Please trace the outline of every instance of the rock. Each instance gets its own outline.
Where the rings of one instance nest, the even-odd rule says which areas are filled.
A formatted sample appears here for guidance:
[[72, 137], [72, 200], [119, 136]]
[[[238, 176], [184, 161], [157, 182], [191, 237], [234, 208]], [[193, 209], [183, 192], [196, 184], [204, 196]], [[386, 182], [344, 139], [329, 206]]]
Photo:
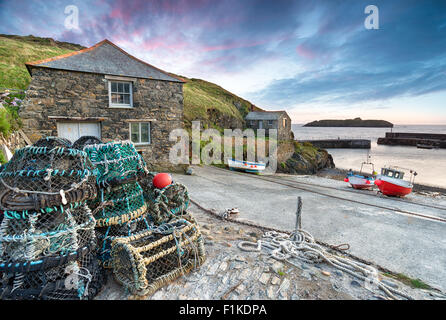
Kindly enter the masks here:
[[268, 273], [264, 273], [260, 276], [259, 280], [262, 284], [266, 285], [267, 284], [269, 280], [271, 275]]
[[326, 271], [321, 271], [321, 275], [322, 274], [326, 276], [330, 276], [332, 274], [330, 272]]
[[302, 264], [301, 267], [303, 269], [309, 269], [309, 266], [305, 264]]
[[248, 279], [249, 275], [251, 275], [252, 271], [250, 269], [246, 269], [242, 271], [239, 276], [239, 279], [244, 280]]
[[277, 261], [273, 263], [272, 268], [274, 272], [278, 273], [280, 271], [284, 271], [282, 270], [284, 266], [282, 262]]
[[194, 172], [192, 168], [193, 167], [188, 167], [186, 171], [186, 175], [192, 175]]
[[280, 278], [279, 278], [275, 276], [274, 276], [271, 281], [271, 284], [275, 285], [280, 283]]
[[226, 233], [231, 233], [234, 229], [232, 227], [226, 226], [225, 225], [224, 230]]
[[334, 273], [336, 275], [340, 277], [344, 276], [343, 275], [343, 272], [339, 270], [335, 270]]
[[211, 228], [209, 225], [205, 224], [201, 225], [201, 228], [204, 229], [210, 230]]
[[351, 283], [352, 286], [355, 287], [361, 287], [361, 285], [358, 281], [354, 280], [352, 280]]
[[236, 293], [240, 295], [246, 288], [245, 287], [243, 284], [240, 284], [235, 290]]
[[267, 292], [267, 297], [270, 299], [275, 299], [275, 294], [274, 289], [271, 285], [270, 288], [269, 286], [267, 290], [266, 294]]
[[181, 295], [178, 296], [178, 300], [186, 300], [187, 298], [187, 296], [179, 294]]
[[219, 266], [219, 264], [217, 263], [215, 263], [209, 267], [209, 269], [206, 274], [209, 275], [214, 275], [216, 272]]
[[227, 262], [222, 262], [219, 267], [220, 270], [224, 271], [226, 270], [228, 266]]
[[244, 262], [247, 260], [245, 258], [239, 255], [235, 256], [234, 260], [237, 261]]
[[225, 245], [228, 247], [232, 247], [232, 244], [228, 242], [225, 242]]
[[282, 291], [287, 291], [290, 285], [290, 280], [286, 278], [282, 281], [282, 285], [281, 283], [279, 290]]

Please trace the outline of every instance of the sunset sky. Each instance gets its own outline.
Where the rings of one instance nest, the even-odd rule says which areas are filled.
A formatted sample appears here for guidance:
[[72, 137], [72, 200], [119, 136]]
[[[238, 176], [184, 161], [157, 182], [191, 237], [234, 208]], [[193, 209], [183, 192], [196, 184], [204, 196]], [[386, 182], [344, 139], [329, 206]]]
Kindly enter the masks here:
[[[106, 38], [136, 57], [167, 71], [182, 75], [211, 81], [267, 110], [287, 110], [295, 124], [314, 120], [351, 118], [359, 116], [365, 119], [384, 119], [399, 124], [446, 124], [446, 1], [376, 0], [327, 1], [193, 0], [134, 1], [130, 0], [58, 1], [0, 0], [0, 33], [51, 37], [57, 40], [78, 43], [89, 47]], [[368, 15], [363, 10], [369, 5], [376, 5], [379, 10], [379, 30], [365, 29], [364, 21]], [[63, 12], [68, 5], [75, 5], [79, 11], [79, 30], [68, 29], [64, 23], [68, 15]]]

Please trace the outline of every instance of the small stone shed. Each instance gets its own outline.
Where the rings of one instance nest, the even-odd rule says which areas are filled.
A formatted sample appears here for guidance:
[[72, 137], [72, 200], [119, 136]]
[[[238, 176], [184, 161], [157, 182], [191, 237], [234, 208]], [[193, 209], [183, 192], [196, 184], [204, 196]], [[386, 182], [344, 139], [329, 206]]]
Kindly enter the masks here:
[[246, 126], [255, 130], [258, 129], [265, 129], [265, 134], [268, 135], [268, 129], [278, 129], [278, 140], [287, 140], [292, 139], [291, 123], [291, 119], [285, 111], [253, 111], [249, 112], [245, 118]]
[[176, 143], [169, 141], [169, 133], [174, 129], [183, 127], [183, 80], [132, 56], [108, 40], [103, 40], [92, 47], [71, 53], [39, 61], [25, 63], [32, 78], [19, 114], [23, 122], [23, 130], [33, 142], [44, 136], [53, 135], [67, 138], [73, 142], [82, 135], [97, 136], [105, 142], [115, 140], [131, 140], [149, 164], [153, 164], [155, 168], [171, 166], [168, 159], [170, 147]]

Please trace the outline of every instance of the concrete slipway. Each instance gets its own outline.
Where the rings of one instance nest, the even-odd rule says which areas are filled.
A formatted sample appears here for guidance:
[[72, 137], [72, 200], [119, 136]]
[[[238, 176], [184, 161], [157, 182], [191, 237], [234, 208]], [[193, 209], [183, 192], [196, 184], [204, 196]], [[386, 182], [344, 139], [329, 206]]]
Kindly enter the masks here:
[[[350, 253], [358, 257], [399, 273], [403, 273], [413, 278], [418, 278], [438, 289], [446, 292], [446, 222], [414, 216], [392, 210], [393, 208], [439, 218], [446, 219], [446, 197], [434, 197], [412, 194], [402, 201], [378, 196], [372, 191], [356, 191], [349, 188], [346, 182], [313, 176], [278, 176], [266, 178], [286, 183], [303, 182], [305, 190], [297, 189], [269, 181], [261, 180], [262, 176], [238, 173], [212, 167], [194, 167], [194, 174], [190, 176], [178, 174], [173, 175], [175, 181], [185, 184], [192, 199], [204, 207], [222, 212], [226, 209], [237, 207], [240, 211], [240, 217], [263, 225], [291, 231], [294, 227], [298, 195], [303, 199], [302, 227], [309, 232], [318, 240], [334, 245], [344, 243], [350, 244]], [[316, 185], [330, 186], [334, 189], [321, 188]], [[350, 199], [356, 202], [342, 200], [335, 197]], [[377, 208], [374, 204], [389, 209]]]

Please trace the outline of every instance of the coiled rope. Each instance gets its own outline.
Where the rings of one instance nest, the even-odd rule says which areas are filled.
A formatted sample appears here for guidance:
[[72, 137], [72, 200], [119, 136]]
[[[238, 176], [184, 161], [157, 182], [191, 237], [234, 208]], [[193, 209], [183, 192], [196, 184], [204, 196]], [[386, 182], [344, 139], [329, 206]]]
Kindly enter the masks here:
[[291, 234], [287, 234], [274, 231], [268, 231], [264, 233], [262, 240], [258, 240], [257, 243], [246, 241], [241, 241], [237, 244], [239, 249], [245, 251], [254, 251], [261, 252], [263, 248], [268, 249], [271, 257], [277, 260], [285, 261], [294, 266], [299, 268], [300, 267], [290, 260], [294, 258], [312, 264], [324, 261], [332, 266], [349, 274], [359, 279], [375, 284], [391, 298], [397, 300], [396, 294], [409, 300], [414, 300], [410, 296], [379, 281], [377, 271], [374, 267], [358, 262], [357, 262], [328, 253], [323, 247], [316, 243], [312, 235], [305, 230], [299, 229]]

